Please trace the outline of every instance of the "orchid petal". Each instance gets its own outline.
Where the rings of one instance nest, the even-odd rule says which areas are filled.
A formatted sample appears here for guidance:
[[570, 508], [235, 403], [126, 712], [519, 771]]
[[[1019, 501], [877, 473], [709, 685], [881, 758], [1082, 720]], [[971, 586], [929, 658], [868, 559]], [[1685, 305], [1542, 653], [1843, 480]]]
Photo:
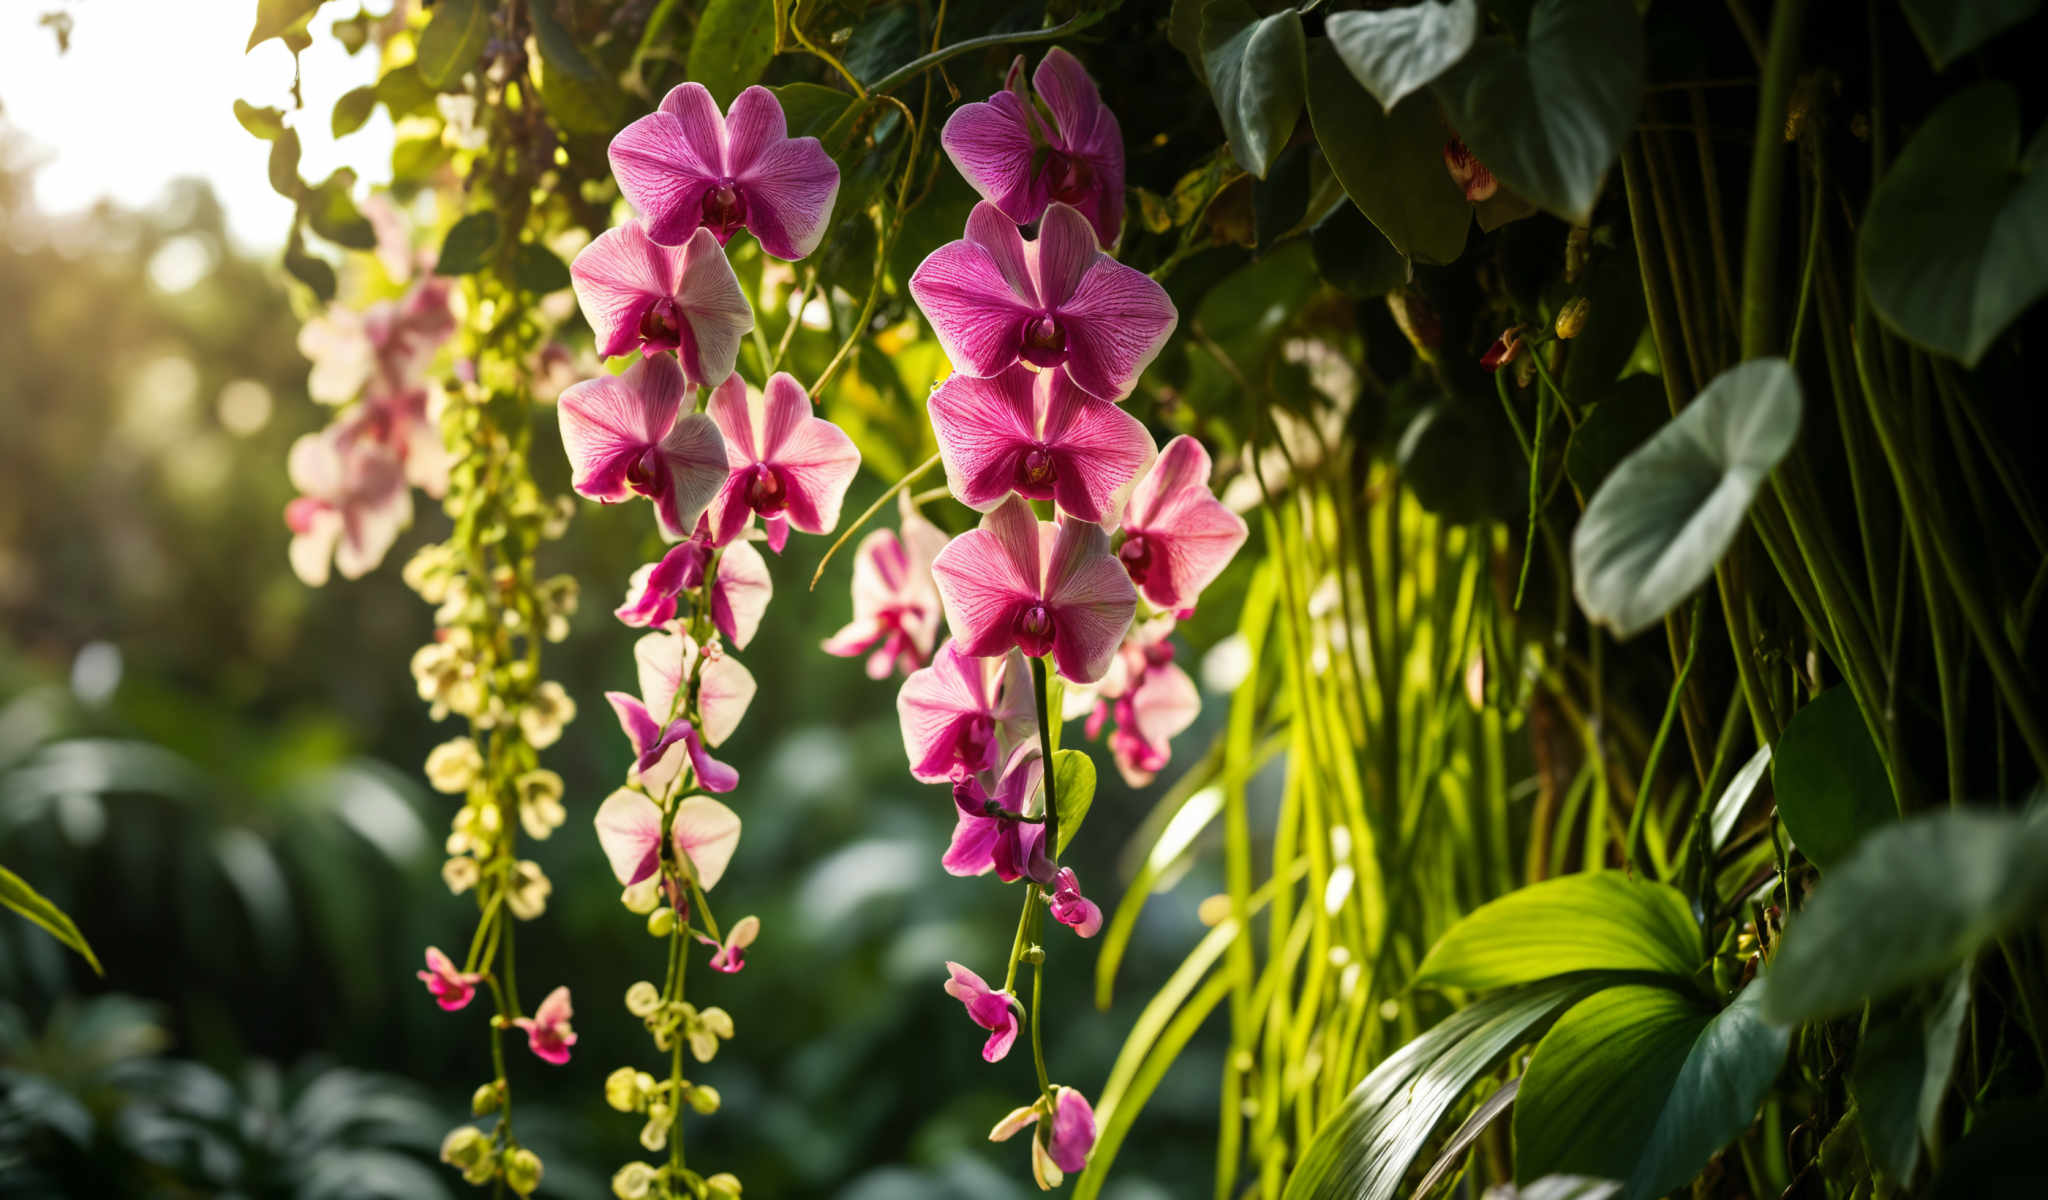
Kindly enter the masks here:
[[783, 476], [788, 490], [786, 511], [790, 524], [801, 531], [817, 534], [830, 532], [837, 524], [845, 493], [858, 471], [861, 456], [849, 437], [833, 423], [813, 415], [811, 399], [793, 377], [779, 371], [769, 379], [764, 395], [766, 460]]
[[699, 675], [698, 708], [704, 741], [714, 748], [724, 742], [739, 725], [757, 689], [756, 681], [744, 665], [730, 655], [722, 655], [706, 662]]
[[1142, 373], [1163, 347], [1177, 324], [1177, 311], [1161, 286], [1144, 273], [1101, 255], [1085, 270], [1071, 296], [1059, 307], [1059, 317], [1067, 332], [1066, 370], [1083, 390], [1103, 399], [1118, 400], [1130, 393]]
[[988, 249], [964, 239], [938, 247], [913, 271], [908, 287], [956, 371], [979, 377], [993, 376], [1018, 361], [1024, 324], [1038, 316], [1037, 307], [1018, 295]]
[[913, 672], [898, 692], [897, 709], [912, 777], [927, 783], [946, 782], [957, 766], [973, 773], [995, 768], [1000, 761], [1002, 735], [1024, 736], [1017, 725], [1020, 715], [1026, 729], [1035, 725], [1026, 689], [1007, 686], [1004, 681], [1010, 672], [1021, 672], [1029, 680], [1020, 655], [979, 659], [963, 654], [956, 642], [942, 644], [930, 665]]
[[1020, 462], [1036, 441], [1035, 387], [1040, 374], [1019, 363], [988, 379], [956, 374], [943, 381], [929, 396], [928, 410], [944, 466], [949, 491], [965, 505], [987, 513], [1015, 490], [1021, 475]]
[[755, 85], [746, 89], [733, 103], [728, 120], [728, 170], [746, 198], [746, 225], [769, 255], [788, 261], [800, 260], [815, 250], [827, 228], [840, 183], [839, 170], [816, 137], [788, 138], [781, 106], [769, 90]]
[[1003, 654], [1015, 644], [1014, 619], [1021, 609], [1039, 599], [1039, 526], [1026, 500], [1013, 497], [983, 517], [980, 526], [954, 539], [935, 559], [933, 571], [953, 636], [963, 653], [977, 658]]
[[714, 623], [736, 649], [744, 649], [753, 639], [772, 597], [772, 580], [762, 556], [750, 543], [736, 542], [726, 547], [719, 559], [713, 584], [712, 605]]
[[707, 89], [694, 82], [680, 84], [666, 96], [658, 110], [633, 122], [612, 139], [608, 156], [623, 195], [647, 220], [647, 235], [664, 246], [682, 243], [702, 224], [703, 198], [723, 174], [723, 122]]
[[1147, 598], [1165, 609], [1191, 606], [1201, 591], [1218, 576], [1248, 537], [1246, 522], [1215, 499], [1208, 485], [1212, 460], [1198, 441], [1184, 435], [1169, 441], [1152, 469], [1133, 492], [1124, 527], [1126, 538], [1142, 537], [1150, 555], [1141, 585]]
[[1041, 220], [1037, 237], [1029, 248], [1040, 301], [1048, 308], [1061, 309], [1070, 303], [1087, 272], [1100, 260], [1111, 261], [1102, 252], [1093, 229], [1079, 211], [1063, 202], [1048, 205]]
[[726, 804], [706, 796], [690, 796], [679, 803], [671, 820], [672, 838], [679, 858], [689, 862], [700, 888], [709, 892], [722, 877], [736, 849], [741, 829], [741, 820]]
[[601, 376], [566, 388], [557, 403], [562, 439], [573, 469], [572, 486], [585, 497], [607, 503], [627, 500], [633, 495], [627, 481], [627, 472], [646, 450], [660, 442], [674, 424], [684, 392], [680, 371], [670, 359], [644, 360], [620, 376]]
[[661, 810], [653, 800], [637, 790], [621, 787], [606, 798], [593, 817], [600, 844], [619, 884], [629, 887], [653, 876], [659, 864]]
[[598, 353], [605, 357], [622, 356], [640, 347], [640, 325], [649, 308], [673, 295], [684, 250], [658, 245], [646, 237], [642, 223], [636, 220], [603, 232], [575, 256], [570, 268], [575, 294], [585, 318], [593, 329]]
[[744, 335], [754, 327], [754, 313], [722, 248], [708, 230], [698, 229], [683, 247], [680, 271], [673, 297], [689, 333], [677, 351], [686, 375], [694, 384], [703, 385], [722, 380], [733, 372]]
[[1104, 674], [1134, 616], [1137, 596], [1127, 574], [1108, 550], [1107, 533], [1098, 525], [1071, 520], [1061, 522], [1047, 568], [1045, 600], [1054, 617], [1053, 656], [1062, 676], [1079, 683], [1093, 682]]
[[1035, 220], [1045, 205], [1046, 192], [1034, 165], [1035, 148], [1018, 97], [1000, 91], [985, 102], [961, 104], [949, 118], [941, 134], [941, 144], [969, 185], [1013, 222], [1021, 224]]

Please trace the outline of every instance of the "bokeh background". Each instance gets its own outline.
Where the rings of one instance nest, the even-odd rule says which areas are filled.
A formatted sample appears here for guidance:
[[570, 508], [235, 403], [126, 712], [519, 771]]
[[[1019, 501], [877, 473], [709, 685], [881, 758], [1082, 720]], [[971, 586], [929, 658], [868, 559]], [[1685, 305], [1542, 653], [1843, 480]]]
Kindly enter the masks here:
[[[22, 919], [0, 919], [0, 1196], [443, 1196], [469, 1192], [433, 1155], [489, 1066], [479, 1022], [439, 1012], [412, 978], [425, 944], [460, 945], [475, 914], [437, 875], [451, 800], [427, 791], [418, 770], [430, 747], [459, 731], [430, 722], [406, 667], [431, 618], [396, 573], [414, 546], [446, 533], [432, 506], [369, 579], [307, 590], [285, 560], [286, 447], [329, 415], [308, 399], [295, 314], [276, 265], [289, 210], [263, 183], [263, 148], [234, 124], [235, 96], [276, 97], [293, 66], [276, 41], [244, 57], [245, 4], [14, 0], [0, 5], [0, 785], [0, 859], [72, 914], [107, 966], [104, 980]], [[689, 1124], [691, 1164], [738, 1172], [752, 1197], [1019, 1197], [1031, 1190], [1024, 1145], [989, 1146], [987, 1127], [1033, 1091], [1028, 1055], [983, 1065], [979, 1034], [940, 990], [946, 958], [997, 968], [1014, 926], [1016, 892], [941, 872], [951, 799], [907, 777], [888, 683], [816, 648], [846, 617], [849, 555], [805, 592], [824, 539], [798, 539], [774, 566], [777, 599], [748, 658], [762, 691], [725, 757], [741, 770], [747, 837], [718, 898], [721, 913], [758, 913], [765, 930], [745, 973], [719, 984], [739, 1037], [694, 1077], [721, 1090], [724, 1111]], [[533, 851], [557, 885], [546, 917], [521, 932], [522, 975], [574, 987], [581, 1040], [570, 1065], [514, 1064], [525, 1138], [547, 1161], [546, 1195], [595, 1196], [636, 1147], [637, 1122], [603, 1106], [603, 1075], [653, 1053], [617, 998], [661, 958], [618, 897], [587, 821], [624, 766], [625, 746], [600, 697], [630, 678], [632, 633], [609, 616], [628, 572], [652, 552], [643, 512], [584, 507], [540, 567], [575, 574], [586, 589], [572, 638], [548, 656], [581, 713], [545, 760], [568, 780], [569, 827]], [[1051, 947], [1048, 1053], [1057, 1076], [1096, 1090], [1141, 1004], [1201, 932], [1196, 903], [1221, 886], [1197, 849], [1141, 918], [1110, 1013], [1092, 1006], [1093, 946], [1066, 939]], [[1209, 1190], [1221, 1034], [1211, 1028], [1179, 1060], [1121, 1155], [1111, 1197], [1196, 1196]], [[1155, 798], [1207, 744], [1223, 717], [1214, 693], [1159, 784], [1134, 794], [1108, 772], [1074, 861], [1093, 894], [1114, 902], [1134, 867], [1120, 853]], [[318, 109], [367, 73], [319, 37], [304, 66], [307, 105]], [[550, 413], [539, 412], [536, 460], [544, 488], [567, 490]], [[390, 135], [371, 126], [346, 146], [370, 183]], [[334, 147], [308, 141], [309, 175], [344, 162]], [[858, 512], [884, 483], [863, 476], [846, 511]], [[1197, 623], [1184, 662], [1209, 649]]]

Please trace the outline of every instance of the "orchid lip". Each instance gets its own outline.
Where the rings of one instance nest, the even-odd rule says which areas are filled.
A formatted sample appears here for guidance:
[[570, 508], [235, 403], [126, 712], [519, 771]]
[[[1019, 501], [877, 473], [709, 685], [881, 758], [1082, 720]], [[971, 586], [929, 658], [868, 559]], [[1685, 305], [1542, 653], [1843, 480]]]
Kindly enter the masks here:
[[628, 485], [638, 494], [651, 497], [656, 496], [661, 490], [661, 481], [664, 470], [658, 447], [648, 446], [627, 469], [626, 478]]
[[1043, 444], [1036, 444], [1018, 460], [1017, 481], [1021, 490], [1028, 488], [1043, 493], [1058, 477], [1057, 465], [1052, 455]]
[[666, 348], [676, 346], [680, 341], [679, 316], [674, 300], [664, 298], [657, 301], [648, 308], [639, 322], [638, 333], [641, 339], [651, 347]]
[[1153, 564], [1152, 546], [1143, 534], [1134, 532], [1127, 535], [1117, 553], [1133, 582], [1141, 585], [1145, 582]]
[[1051, 196], [1055, 201], [1076, 205], [1088, 196], [1094, 182], [1093, 171], [1086, 162], [1054, 150], [1048, 154], [1041, 168], [1042, 176], [1048, 187]]
[[1032, 365], [1042, 368], [1056, 367], [1065, 361], [1067, 356], [1067, 334], [1059, 321], [1052, 313], [1044, 313], [1027, 322], [1023, 330], [1020, 357]]
[[1037, 657], [1049, 652], [1053, 639], [1053, 618], [1044, 604], [1032, 604], [1021, 609], [1014, 620], [1014, 631], [1019, 646], [1028, 656]]
[[703, 223], [723, 239], [745, 224], [746, 208], [744, 197], [730, 178], [721, 180], [705, 194], [702, 204]]
[[788, 493], [780, 477], [773, 469], [763, 465], [756, 465], [747, 486], [746, 495], [747, 502], [755, 512], [765, 517], [782, 512], [788, 505]]

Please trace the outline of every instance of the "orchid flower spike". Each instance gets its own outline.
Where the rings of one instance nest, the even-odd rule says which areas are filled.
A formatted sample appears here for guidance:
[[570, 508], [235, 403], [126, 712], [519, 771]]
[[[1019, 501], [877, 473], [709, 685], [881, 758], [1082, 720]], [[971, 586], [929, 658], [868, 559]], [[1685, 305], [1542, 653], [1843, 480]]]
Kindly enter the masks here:
[[728, 930], [725, 940], [721, 943], [701, 934], [697, 935], [699, 942], [718, 947], [708, 962], [713, 969], [729, 974], [738, 973], [745, 966], [745, 952], [758, 937], [761, 923], [756, 915], [748, 915], [735, 922]]
[[[600, 844], [619, 883], [628, 888], [654, 877], [660, 867], [662, 812], [660, 806], [644, 793], [630, 788], [619, 788], [602, 803], [593, 818]], [[687, 864], [702, 889], [709, 891], [722, 877], [739, 840], [741, 820], [728, 806], [708, 796], [695, 795], [684, 798], [677, 806], [670, 825], [670, 836], [677, 865]]]
[[1052, 201], [1074, 206], [1085, 216], [1104, 247], [1116, 244], [1124, 211], [1124, 147], [1116, 116], [1100, 101], [1096, 86], [1078, 60], [1062, 48], [1054, 48], [1045, 55], [1032, 75], [1032, 86], [1052, 116], [1048, 124], [1023, 83], [1023, 60], [1021, 55], [1010, 69], [1005, 89], [985, 101], [961, 105], [947, 121], [940, 140], [956, 167], [981, 196], [1018, 225], [1037, 221]]
[[570, 268], [577, 300], [595, 335], [599, 354], [613, 358], [638, 350], [651, 354], [675, 350], [686, 378], [698, 386], [714, 384], [732, 373], [742, 338], [754, 325], [753, 311], [716, 237], [701, 227], [680, 246], [665, 246], [648, 239], [642, 222], [635, 220], [604, 232], [577, 254]]
[[402, 463], [407, 481], [435, 499], [445, 494], [454, 457], [442, 441], [440, 420], [446, 397], [439, 388], [417, 383], [402, 387], [373, 389], [342, 423], [350, 436], [382, 444]]
[[1015, 818], [1032, 816], [1033, 803], [1044, 783], [1043, 760], [1036, 745], [1027, 743], [1016, 747], [990, 791], [983, 775], [963, 774], [952, 783], [956, 810], [956, 828], [941, 864], [949, 874], [965, 877], [994, 872], [1004, 884], [1027, 878], [1046, 884], [1054, 879], [1054, 866], [1046, 854], [1043, 823]]
[[935, 249], [912, 274], [908, 287], [957, 372], [987, 379], [1021, 361], [1042, 369], [1063, 368], [1080, 389], [1102, 400], [1122, 400], [1164, 345], [1178, 321], [1175, 307], [1157, 281], [1103, 253], [1086, 219], [1072, 207], [1056, 202], [1046, 210], [1035, 241], [1025, 243], [1016, 224], [993, 204], [979, 203], [968, 217], [964, 238]]
[[623, 623], [637, 628], [666, 626], [676, 616], [679, 595], [702, 589], [706, 570], [712, 569], [711, 613], [714, 625], [735, 649], [744, 649], [755, 635], [772, 595], [772, 581], [763, 558], [750, 542], [735, 541], [717, 556], [715, 568], [706, 568], [714, 553], [705, 524], [700, 520], [697, 533], [669, 550], [658, 563], [643, 565], [631, 578], [627, 601], [614, 612]]
[[[736, 728], [757, 687], [750, 673], [728, 654], [706, 659], [702, 671], [694, 671], [700, 652], [694, 641], [681, 633], [651, 633], [634, 645], [641, 696], [609, 691], [606, 695], [637, 757], [629, 776], [653, 791], [665, 789], [688, 759], [701, 788], [720, 793], [731, 791], [737, 784], [737, 771], [710, 755], [707, 747], [719, 744]], [[699, 722], [693, 723], [685, 714], [689, 704], [685, 688], [695, 673]]]
[[458, 1011], [469, 1003], [482, 976], [478, 973], [458, 971], [452, 961], [436, 947], [428, 946], [424, 952], [427, 969], [415, 972], [444, 1011]]
[[1084, 521], [1115, 525], [1137, 480], [1157, 456], [1154, 440], [1143, 424], [1117, 405], [1088, 395], [1062, 371], [1035, 371], [1019, 363], [989, 379], [953, 374], [930, 395], [928, 407], [952, 495], [968, 506], [984, 513], [1013, 493], [1030, 499], [1054, 501], [1064, 513]]
[[557, 986], [545, 997], [532, 1016], [515, 1018], [512, 1024], [526, 1031], [532, 1053], [555, 1066], [565, 1064], [569, 1060], [571, 1047], [577, 1042], [577, 1036], [569, 1025], [572, 1014], [569, 989], [565, 986]]
[[751, 231], [767, 254], [792, 262], [810, 254], [822, 240], [839, 186], [839, 169], [815, 137], [789, 138], [782, 106], [773, 93], [760, 85], [745, 88], [722, 117], [710, 92], [701, 84], [686, 81], [669, 92], [656, 111], [629, 124], [610, 142], [609, 159], [623, 195], [645, 217], [647, 236], [664, 245], [680, 244], [699, 228], [707, 228], [721, 246], [741, 227]]
[[942, 643], [931, 665], [913, 672], [898, 692], [897, 709], [912, 777], [926, 783], [948, 782], [958, 774], [991, 771], [1003, 762], [1010, 748], [1035, 736], [1036, 722], [1031, 675], [1020, 653], [1011, 652], [999, 657], [977, 658], [963, 654], [955, 642]]
[[1131, 687], [1109, 704], [1117, 725], [1108, 740], [1115, 763], [1126, 783], [1135, 788], [1149, 785], [1170, 759], [1171, 740], [1190, 726], [1200, 711], [1200, 695], [1186, 672], [1170, 661], [1148, 667]]
[[991, 989], [985, 980], [973, 971], [955, 962], [946, 963], [950, 977], [943, 986], [947, 994], [962, 1002], [971, 1020], [989, 1033], [981, 1054], [985, 1061], [991, 1063], [999, 1061], [1007, 1055], [1019, 1032], [1015, 997], [1009, 991]]
[[614, 504], [637, 494], [653, 499], [661, 529], [671, 539], [685, 538], [726, 477], [726, 450], [714, 420], [704, 414], [683, 411], [689, 389], [675, 360], [659, 355], [643, 359], [618, 376], [602, 375], [567, 388], [557, 402], [562, 439], [573, 469], [572, 485], [583, 497]]
[[357, 579], [378, 565], [412, 517], [412, 499], [399, 461], [388, 448], [371, 439], [356, 437], [345, 422], [299, 438], [290, 449], [287, 466], [291, 482], [303, 493], [286, 506], [285, 521], [293, 535], [288, 553], [293, 570], [307, 586], [322, 586], [329, 580], [330, 564], [346, 579]]
[[727, 545], [748, 528], [757, 514], [764, 520], [769, 546], [779, 554], [792, 526], [803, 533], [828, 533], [836, 526], [845, 492], [858, 470], [861, 456], [848, 436], [830, 421], [814, 416], [811, 399], [793, 377], [778, 371], [761, 392], [751, 392], [738, 375], [730, 376], [714, 392], [706, 409], [723, 434], [728, 472], [707, 513], [715, 545]]
[[933, 570], [953, 635], [962, 653], [976, 658], [1005, 654], [1013, 647], [1034, 658], [1050, 653], [1062, 677], [1077, 683], [1093, 683], [1107, 668], [1136, 611], [1136, 594], [1130, 580], [1108, 549], [1108, 538], [1101, 526], [1082, 521], [1039, 522], [1025, 500], [1014, 496], [984, 517], [978, 528], [956, 537], [937, 557]]
[[[1033, 1175], [1043, 1191], [1059, 1187], [1065, 1175], [1083, 1170], [1097, 1139], [1097, 1128], [1092, 1107], [1081, 1093], [1070, 1087], [1054, 1085], [1054, 1105], [1049, 1128], [1042, 1137], [1033, 1136]], [[1005, 1141], [1020, 1131], [1037, 1123], [1044, 1114], [1045, 1105], [1042, 1099], [1032, 1105], [1015, 1110], [995, 1126], [990, 1135], [990, 1141]]]
[[1104, 919], [1100, 907], [1082, 895], [1075, 872], [1070, 868], [1058, 868], [1048, 899], [1052, 914], [1057, 921], [1071, 927], [1081, 938], [1092, 938], [1100, 929]]
[[1136, 486], [1124, 518], [1118, 556], [1134, 582], [1151, 602], [1165, 609], [1192, 608], [1199, 593], [1218, 576], [1247, 538], [1246, 522], [1216, 499], [1209, 486], [1212, 464], [1207, 451], [1194, 438], [1182, 435], [1168, 443], [1147, 475]]
[[931, 575], [931, 563], [947, 541], [946, 535], [905, 502], [901, 510], [901, 533], [881, 528], [865, 536], [856, 550], [852, 584], [852, 621], [823, 643], [824, 652], [839, 657], [867, 656], [866, 673], [872, 679], [883, 679], [900, 667], [906, 674], [916, 671], [929, 660], [942, 617], [941, 602]]

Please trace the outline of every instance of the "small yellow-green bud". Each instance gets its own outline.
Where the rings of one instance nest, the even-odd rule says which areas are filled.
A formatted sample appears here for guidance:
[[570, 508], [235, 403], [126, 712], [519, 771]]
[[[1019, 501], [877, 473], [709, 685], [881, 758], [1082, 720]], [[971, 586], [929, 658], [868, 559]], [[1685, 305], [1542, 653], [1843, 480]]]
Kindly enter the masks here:
[[624, 1113], [636, 1112], [641, 1099], [636, 1079], [636, 1072], [633, 1068], [621, 1066], [607, 1076], [604, 1086], [604, 1094], [607, 1104], [617, 1111]]
[[738, 1200], [741, 1194], [741, 1184], [737, 1177], [728, 1172], [720, 1172], [704, 1180], [707, 1200]]
[[660, 878], [657, 874], [627, 888], [621, 893], [621, 902], [629, 911], [639, 915], [644, 915], [652, 912], [660, 901], [659, 892]]
[[1566, 303], [1558, 312], [1554, 321], [1554, 332], [1559, 339], [1568, 340], [1577, 336], [1584, 328], [1590, 309], [1590, 302], [1586, 296], [1577, 296]]
[[631, 1162], [620, 1168], [612, 1177], [612, 1192], [620, 1200], [645, 1200], [658, 1180], [659, 1172], [648, 1164], [641, 1162]]
[[625, 1006], [631, 1015], [643, 1018], [651, 1014], [661, 1006], [660, 992], [651, 982], [642, 980], [630, 985], [625, 995]]
[[466, 1168], [488, 1154], [490, 1143], [488, 1138], [474, 1126], [462, 1125], [450, 1131], [445, 1137], [440, 1150], [440, 1157], [442, 1161], [454, 1166]]
[[676, 915], [673, 908], [665, 905], [655, 909], [646, 919], [646, 928], [650, 936], [661, 938], [669, 936], [674, 930], [676, 923]]
[[531, 1150], [521, 1147], [509, 1151], [504, 1158], [504, 1168], [507, 1184], [520, 1196], [530, 1195], [539, 1186], [543, 1173], [543, 1161]]
[[687, 1094], [688, 1103], [699, 1115], [710, 1115], [718, 1111], [721, 1104], [721, 1094], [713, 1087], [702, 1085], [689, 1087]]
[[473, 1114], [481, 1116], [495, 1112], [502, 1104], [504, 1093], [501, 1083], [494, 1081], [479, 1086], [473, 1094], [471, 1105]]

